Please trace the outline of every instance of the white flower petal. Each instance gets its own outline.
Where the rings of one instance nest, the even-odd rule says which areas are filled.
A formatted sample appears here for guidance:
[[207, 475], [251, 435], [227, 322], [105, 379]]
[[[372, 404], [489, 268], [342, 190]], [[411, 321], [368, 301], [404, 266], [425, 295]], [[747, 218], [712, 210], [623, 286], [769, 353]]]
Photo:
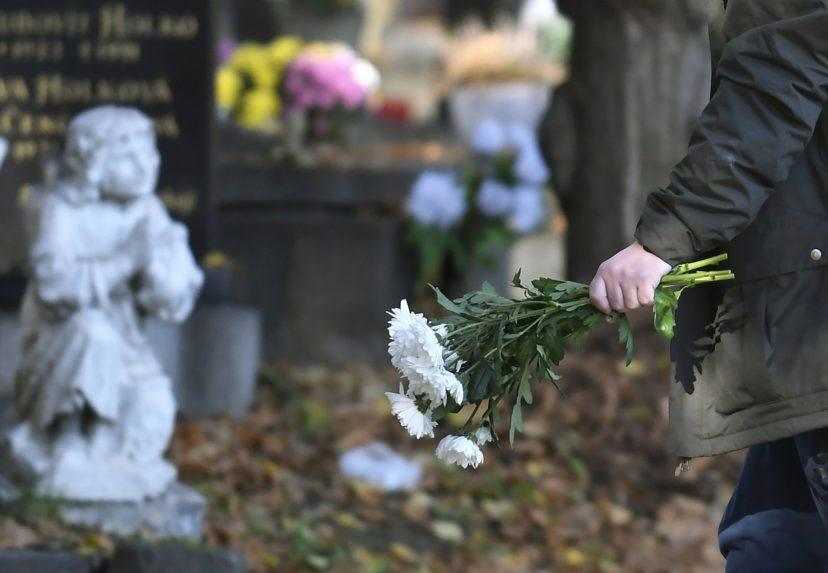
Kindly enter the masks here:
[[430, 437], [434, 437], [434, 429], [437, 424], [433, 421], [428, 413], [421, 412], [412, 398], [404, 394], [400, 394], [388, 392], [385, 394], [391, 404], [392, 412], [409, 434], [418, 439], [426, 436]]
[[472, 437], [475, 442], [480, 446], [482, 446], [488, 443], [493, 441], [493, 437], [490, 428], [487, 426], [480, 426], [475, 432]]
[[464, 468], [471, 466], [475, 468], [483, 461], [483, 453], [479, 446], [467, 437], [450, 435], [442, 439], [438, 445], [435, 452], [437, 458], [446, 463], [457, 465]]

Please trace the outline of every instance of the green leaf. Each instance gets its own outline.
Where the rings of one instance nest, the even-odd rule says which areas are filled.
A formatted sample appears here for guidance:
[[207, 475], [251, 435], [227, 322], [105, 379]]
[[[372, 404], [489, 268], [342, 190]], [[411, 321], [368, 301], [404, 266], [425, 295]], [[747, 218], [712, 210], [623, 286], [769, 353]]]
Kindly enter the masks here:
[[489, 363], [484, 361], [479, 361], [470, 372], [470, 381], [467, 399], [470, 403], [476, 404], [490, 397], [496, 383], [497, 373]]
[[522, 269], [518, 269], [514, 275], [512, 281], [512, 285], [516, 287], [522, 287], [521, 280], [521, 273]]
[[531, 283], [538, 291], [545, 295], [549, 295], [556, 292], [556, 287], [561, 281], [556, 280], [544, 277], [539, 277], [541, 278], [534, 279]]
[[514, 444], [515, 433], [523, 431], [523, 424], [521, 403], [519, 397], [515, 402], [512, 411], [510, 423], [510, 431], [509, 433], [510, 445]]
[[519, 386], [519, 393], [524, 402], [528, 405], [531, 405], [533, 402], [533, 396], [531, 386], [530, 375], [529, 377], [530, 368], [527, 367], [524, 372], [525, 372]]
[[431, 285], [431, 287], [434, 291], [439, 305], [449, 312], [461, 316], [467, 316], [464, 308], [457, 304], [442, 293], [438, 287]]
[[559, 336], [557, 331], [552, 328], [547, 328], [544, 333], [543, 340], [543, 344], [546, 351], [546, 356], [551, 363], [558, 365], [564, 358], [566, 349], [565, 344], [565, 340]]
[[619, 341], [624, 345], [626, 354], [626, 364], [628, 367], [634, 358], [635, 350], [635, 345], [632, 330], [628, 319], [624, 314], [618, 320]]
[[675, 313], [678, 303], [678, 297], [676, 292], [667, 289], [659, 288], [655, 291], [654, 314], [654, 326], [657, 332], [669, 341], [673, 338], [676, 322]]

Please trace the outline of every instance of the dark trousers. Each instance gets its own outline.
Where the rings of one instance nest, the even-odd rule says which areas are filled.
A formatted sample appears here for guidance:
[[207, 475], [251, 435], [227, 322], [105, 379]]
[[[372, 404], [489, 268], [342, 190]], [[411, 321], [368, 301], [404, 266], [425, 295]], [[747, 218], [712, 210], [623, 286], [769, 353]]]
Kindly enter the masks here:
[[739, 481], [719, 526], [719, 548], [726, 559], [726, 573], [817, 573], [828, 572], [828, 428], [804, 433], [794, 437], [751, 447], [748, 452]]

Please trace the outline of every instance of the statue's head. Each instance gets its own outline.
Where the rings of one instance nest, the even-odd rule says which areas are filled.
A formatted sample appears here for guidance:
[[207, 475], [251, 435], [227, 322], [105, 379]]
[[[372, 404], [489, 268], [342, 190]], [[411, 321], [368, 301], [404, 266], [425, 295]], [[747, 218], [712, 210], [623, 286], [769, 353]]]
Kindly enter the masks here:
[[125, 201], [153, 193], [157, 182], [160, 163], [160, 156], [157, 148], [154, 126], [151, 120], [137, 109], [112, 106], [101, 106], [84, 112], [75, 117], [69, 125], [64, 157], [65, 166], [71, 175], [105, 197]]

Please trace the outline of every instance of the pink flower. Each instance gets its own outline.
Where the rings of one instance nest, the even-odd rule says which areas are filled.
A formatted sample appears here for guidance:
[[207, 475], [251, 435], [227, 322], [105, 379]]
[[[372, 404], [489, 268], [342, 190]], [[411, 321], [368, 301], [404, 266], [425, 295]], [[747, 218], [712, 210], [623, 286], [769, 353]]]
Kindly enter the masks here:
[[362, 62], [352, 53], [344, 50], [336, 53], [305, 52], [299, 55], [288, 68], [284, 85], [286, 90], [290, 107], [302, 111], [314, 108], [326, 111], [340, 106], [350, 110], [357, 109], [363, 105], [367, 98], [369, 86], [360, 81], [358, 65]]

